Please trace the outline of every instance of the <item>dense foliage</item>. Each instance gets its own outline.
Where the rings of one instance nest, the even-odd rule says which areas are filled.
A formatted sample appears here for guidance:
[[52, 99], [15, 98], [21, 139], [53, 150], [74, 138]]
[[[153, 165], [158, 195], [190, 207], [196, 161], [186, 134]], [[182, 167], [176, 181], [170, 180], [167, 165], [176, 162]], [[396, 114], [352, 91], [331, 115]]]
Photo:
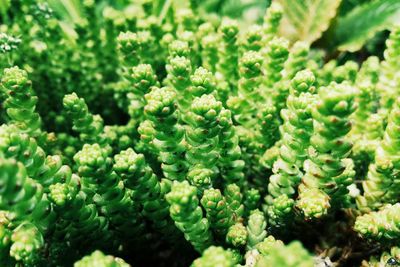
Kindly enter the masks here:
[[[273, 1], [263, 16], [261, 23], [249, 26], [243, 17], [237, 20], [220, 15], [241, 16], [249, 7], [264, 11], [266, 6], [251, 1], [235, 14], [235, 1], [105, 1], [64, 1], [0, 0], [0, 266], [191, 266], [195, 267], [340, 266], [400, 266], [400, 251], [397, 245], [400, 238], [400, 97], [400, 28], [389, 23], [397, 11], [398, 3], [382, 5], [382, 1], [322, 1], [311, 17], [304, 15], [317, 4], [311, 0], [294, 4], [302, 11], [295, 16], [290, 1]], [[347, 36], [342, 27], [357, 19], [361, 9], [375, 19], [372, 7], [385, 9], [384, 17], [370, 22], [364, 34], [338, 42], [338, 46], [319, 49], [327, 39], [322, 32], [336, 32], [341, 39]], [[342, 53], [334, 60], [335, 50], [356, 50], [379, 29], [391, 28], [385, 50], [365, 58], [378, 47], [353, 54]], [[330, 23], [338, 11], [340, 18], [336, 29]], [[282, 29], [295, 28], [288, 40]]]

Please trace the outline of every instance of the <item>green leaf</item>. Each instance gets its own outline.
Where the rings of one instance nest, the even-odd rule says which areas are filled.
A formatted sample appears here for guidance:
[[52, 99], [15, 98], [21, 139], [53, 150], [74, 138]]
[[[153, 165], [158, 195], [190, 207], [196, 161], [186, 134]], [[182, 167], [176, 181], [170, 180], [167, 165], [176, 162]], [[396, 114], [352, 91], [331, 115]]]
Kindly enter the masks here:
[[337, 27], [336, 28], [335, 39], [338, 44], [340, 50], [345, 50], [353, 52], [360, 49], [364, 45], [367, 40], [372, 38], [378, 31], [388, 29], [394, 25], [400, 23], [400, 0], [377, 0], [372, 2], [362, 5], [354, 9], [343, 18], [339, 18]]
[[242, 17], [245, 12], [249, 9], [254, 8], [259, 9], [263, 13], [260, 15], [261, 19], [263, 14], [264, 15], [266, 7], [267, 7], [268, 3], [268, 1], [247, 0], [248, 1], [242, 0], [227, 0], [223, 2], [221, 10], [222, 15], [227, 16], [234, 18], [238, 18]]
[[167, 1], [162, 1], [162, 4], [161, 2], [158, 8], [160, 10], [158, 11], [159, 17], [159, 21], [162, 22], [166, 16], [168, 12], [171, 7], [172, 3], [172, 0], [165, 0]]
[[59, 21], [60, 28], [61, 28], [64, 34], [64, 38], [65, 36], [67, 41], [68, 40], [70, 43], [71, 44], [76, 44], [76, 40], [78, 39], [78, 35], [70, 23], [62, 22], [64, 21]]
[[82, 14], [82, 10], [80, 2], [77, 0], [48, 0], [48, 3], [51, 8], [64, 20], [75, 23], [81, 23], [84, 19]]
[[281, 22], [279, 31], [281, 35], [293, 42], [300, 40], [310, 44], [321, 37], [322, 33], [328, 28], [331, 20], [336, 14], [338, 8], [342, 0], [277, 0], [283, 6], [283, 17]]
[[5, 15], [10, 7], [11, 5], [11, 4], [10, 0], [0, 0], [0, 13], [1, 13], [0, 15]]

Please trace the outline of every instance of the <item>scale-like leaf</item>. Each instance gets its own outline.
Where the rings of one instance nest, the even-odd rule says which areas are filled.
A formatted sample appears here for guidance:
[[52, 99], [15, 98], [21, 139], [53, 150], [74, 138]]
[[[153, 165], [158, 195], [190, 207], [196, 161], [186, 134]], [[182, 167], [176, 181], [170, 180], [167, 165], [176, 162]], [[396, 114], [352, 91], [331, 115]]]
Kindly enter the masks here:
[[400, 0], [377, 0], [372, 2], [359, 6], [342, 18], [339, 18], [335, 36], [340, 50], [345, 50], [353, 52], [360, 49], [368, 39], [372, 38], [378, 31], [384, 30], [389, 28], [395, 24], [400, 23]]
[[284, 9], [282, 21], [280, 27], [280, 34], [293, 42], [300, 40], [309, 44], [321, 37], [322, 33], [328, 28], [331, 20], [335, 16], [341, 0], [278, 0]]

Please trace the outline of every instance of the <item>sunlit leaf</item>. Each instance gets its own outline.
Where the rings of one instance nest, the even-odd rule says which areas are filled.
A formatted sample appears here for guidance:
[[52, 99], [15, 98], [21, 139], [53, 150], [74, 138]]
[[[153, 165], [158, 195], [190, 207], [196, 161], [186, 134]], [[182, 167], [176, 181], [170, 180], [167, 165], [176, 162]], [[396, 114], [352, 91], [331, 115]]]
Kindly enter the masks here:
[[345, 50], [353, 52], [360, 49], [364, 45], [366, 41], [370, 39], [378, 32], [389, 28], [395, 24], [400, 23], [400, 0], [377, 0], [360, 6], [354, 9], [344, 17], [338, 20], [338, 24], [335, 30], [336, 34], [335, 36], [340, 50]]
[[322, 33], [328, 28], [331, 20], [336, 14], [338, 8], [342, 0], [277, 0], [282, 6], [284, 10], [284, 15], [280, 27], [280, 34], [293, 42], [300, 40], [310, 44], [321, 37]]

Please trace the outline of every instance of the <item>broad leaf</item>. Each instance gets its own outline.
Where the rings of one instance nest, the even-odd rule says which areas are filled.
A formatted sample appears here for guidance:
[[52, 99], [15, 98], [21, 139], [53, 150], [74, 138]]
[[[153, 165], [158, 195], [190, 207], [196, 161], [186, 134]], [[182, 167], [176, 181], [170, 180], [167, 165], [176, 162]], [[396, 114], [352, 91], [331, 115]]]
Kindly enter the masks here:
[[6, 15], [7, 12], [11, 5], [11, 4], [10, 0], [0, 0], [0, 15]]
[[259, 10], [261, 14], [257, 17], [253, 18], [253, 20], [261, 19], [265, 12], [266, 7], [269, 5], [269, 1], [249, 0], [227, 0], [222, 3], [221, 11], [222, 15], [227, 16], [234, 18], [241, 18], [246, 11], [250, 9], [257, 9]]
[[343, 18], [339, 18], [337, 28], [335, 29], [336, 33], [335, 37], [339, 47], [339, 50], [345, 50], [353, 52], [360, 49], [364, 45], [367, 40], [371, 38], [379, 31], [387, 29], [396, 24], [400, 23], [400, 0], [377, 0], [372, 2], [362, 5], [354, 9]]
[[321, 37], [322, 33], [328, 28], [331, 20], [335, 16], [341, 0], [277, 0], [283, 6], [283, 16], [279, 31], [281, 35], [293, 42], [300, 40], [310, 44]]
[[80, 23], [84, 20], [81, 9], [81, 5], [79, 1], [75, 0], [48, 0], [47, 2], [52, 9], [64, 20], [70, 22], [76, 23]]

